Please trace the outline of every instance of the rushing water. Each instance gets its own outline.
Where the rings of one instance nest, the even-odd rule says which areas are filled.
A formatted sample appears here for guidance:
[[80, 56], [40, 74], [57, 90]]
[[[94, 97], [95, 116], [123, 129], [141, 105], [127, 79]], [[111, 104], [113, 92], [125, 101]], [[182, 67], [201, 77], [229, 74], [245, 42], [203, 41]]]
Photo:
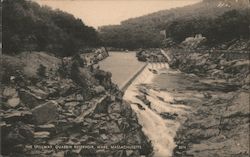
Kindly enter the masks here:
[[[126, 91], [124, 95], [124, 99], [130, 102], [132, 109], [136, 112], [139, 122], [142, 126], [142, 129], [147, 137], [149, 138], [152, 143], [154, 150], [154, 157], [171, 157], [173, 150], [176, 146], [174, 140], [176, 133], [181, 124], [184, 120], [186, 115], [189, 108], [184, 105], [178, 104], [180, 105], [171, 105], [174, 101], [174, 96], [169, 92], [161, 90], [157, 90], [153, 88], [149, 88], [147, 91], [147, 98], [151, 103], [150, 107], [137, 98], [136, 96], [140, 94], [138, 87], [142, 84], [154, 85], [158, 89], [160, 89], [161, 85], [155, 84], [155, 76], [158, 74], [154, 74], [148, 69], [154, 69], [161, 73], [160, 70], [168, 71], [168, 64], [154, 63], [156, 64], [149, 64], [144, 70], [134, 81]], [[161, 115], [162, 113], [177, 114], [179, 118], [172, 120], [163, 118]], [[138, 105], [139, 103], [144, 109], [139, 108]], [[168, 82], [164, 82], [165, 84]]]
[[99, 61], [100, 68], [106, 71], [110, 71], [112, 74], [112, 81], [118, 85], [120, 87], [126, 82], [127, 82], [129, 78], [137, 72], [138, 70], [139, 69], [145, 65], [145, 63], [141, 62], [138, 61], [135, 55], [136, 55], [135, 52], [109, 52], [109, 57], [100, 62]]
[[[141, 73], [132, 83], [125, 92], [123, 98], [129, 102], [132, 108], [137, 115], [139, 122], [142, 126], [142, 130], [152, 143], [154, 150], [154, 157], [168, 157], [172, 156], [172, 153], [175, 146], [174, 138], [177, 130], [185, 118], [189, 108], [184, 105], [171, 105], [174, 101], [174, 97], [171, 92], [167, 92], [166, 90], [160, 90], [170, 87], [175, 88], [178, 84], [177, 80], [180, 80], [177, 78], [172, 78], [166, 77], [170, 71], [175, 73], [179, 71], [171, 71], [169, 68], [167, 63], [156, 63], [152, 64], [148, 64], [147, 66]], [[137, 61], [134, 53], [124, 53], [112, 52], [109, 57], [100, 63], [100, 67], [105, 70], [112, 72], [113, 77], [113, 81], [120, 85], [124, 83], [141, 68], [145, 64]], [[145, 104], [137, 98], [137, 95], [141, 94], [138, 88], [142, 84], [150, 84], [157, 87], [159, 90], [152, 88], [147, 89], [147, 98], [151, 103], [150, 107]], [[162, 113], [178, 114], [178, 118], [173, 120], [166, 119], [161, 116]], [[153, 73], [151, 69], [157, 70], [158, 74]], [[140, 104], [143, 109], [137, 106]], [[155, 76], [160, 76], [158, 78]], [[162, 73], [163, 75], [159, 74]]]

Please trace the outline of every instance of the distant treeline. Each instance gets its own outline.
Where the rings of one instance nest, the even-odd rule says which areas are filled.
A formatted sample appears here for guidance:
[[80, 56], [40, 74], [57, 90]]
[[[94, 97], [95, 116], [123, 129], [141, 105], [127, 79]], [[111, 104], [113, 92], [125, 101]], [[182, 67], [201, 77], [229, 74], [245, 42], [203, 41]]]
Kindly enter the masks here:
[[3, 53], [12, 54], [16, 54], [23, 51], [48, 51], [60, 56], [66, 56], [73, 55], [83, 49], [94, 47], [102, 45], [107, 47], [133, 49], [142, 48], [153, 48], [161, 46], [165, 35], [159, 33], [164, 31], [167, 38], [178, 44], [183, 41], [187, 37], [193, 36], [197, 34], [201, 34], [207, 38], [207, 44], [216, 44], [235, 39], [250, 39], [250, 8], [247, 0], [241, 1], [232, 1], [228, 2], [229, 7], [218, 7], [221, 2], [220, 0], [203, 0], [202, 2], [192, 5], [179, 8], [161, 11], [144, 16], [139, 17], [126, 20], [119, 25], [105, 26], [100, 28], [98, 33], [94, 28], [86, 26], [80, 19], [76, 19], [73, 15], [59, 10], [53, 10], [47, 6], [41, 6], [34, 2], [27, 0], [2, 0], [1, 7], [3, 16], [0, 21], [2, 25], [3, 35]]
[[204, 0], [202, 2], [192, 5], [174, 9], [160, 11], [158, 12], [143, 16], [126, 20], [121, 23], [121, 25], [105, 26], [100, 28], [100, 36], [103, 42], [107, 46], [130, 49], [154, 47], [160, 47], [162, 43], [164, 36], [159, 33], [164, 30], [166, 31], [166, 37], [171, 39], [178, 44], [179, 42], [184, 41], [186, 37], [193, 36], [196, 34], [201, 34], [209, 39], [209, 43], [216, 43], [232, 39], [233, 38], [249, 38], [249, 8], [246, 4], [250, 4], [246, 1], [228, 1], [227, 6], [220, 6], [221, 1], [217, 0], [209, 1], [211, 0]]
[[220, 16], [216, 18], [208, 18], [204, 17], [194, 18], [184, 19], [186, 18], [180, 18], [173, 21], [167, 25], [166, 30], [166, 36], [172, 39], [177, 43], [183, 42], [182, 41], [186, 38], [191, 36], [195, 36], [197, 34], [201, 34], [206, 37], [209, 44], [214, 44], [229, 41], [235, 39], [249, 39], [250, 41], [250, 9], [246, 9], [242, 10], [234, 10], [226, 12]]
[[95, 47], [100, 43], [98, 38], [98, 34], [94, 28], [86, 26], [80, 19], [76, 19], [73, 15], [59, 10], [53, 10], [49, 7], [45, 6], [41, 6], [34, 2], [29, 1], [25, 0], [4, 0], [2, 3], [3, 9], [2, 13], [3, 27], [3, 53], [11, 54], [15, 54], [24, 51], [48, 51], [60, 56], [65, 56], [72, 55], [80, 50], [80, 49], [88, 47]]

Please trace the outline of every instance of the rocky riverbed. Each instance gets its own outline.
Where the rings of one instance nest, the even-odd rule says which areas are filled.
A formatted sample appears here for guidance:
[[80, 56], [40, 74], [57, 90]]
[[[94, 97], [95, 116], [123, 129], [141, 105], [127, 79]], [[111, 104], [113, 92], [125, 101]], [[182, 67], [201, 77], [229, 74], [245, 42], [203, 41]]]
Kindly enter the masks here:
[[249, 118], [250, 114], [249, 101], [249, 87], [250, 83], [249, 58], [241, 59], [242, 60], [234, 59], [228, 60], [222, 55], [216, 57], [207, 53], [203, 54], [195, 53], [185, 54], [173, 54], [173, 59], [170, 63], [171, 67], [179, 69], [184, 72], [195, 76], [199, 75], [198, 84], [190, 87], [188, 89], [193, 91], [194, 90], [198, 91], [204, 95], [204, 101], [188, 103], [188, 104], [192, 109], [185, 123], [179, 130], [175, 139], [177, 146], [174, 151], [174, 156], [190, 156], [201, 157], [218, 156], [222, 157], [233, 156], [249, 156]]
[[[250, 114], [249, 101], [249, 80], [249, 59], [237, 59], [227, 60], [223, 55], [215, 57], [207, 53], [174, 54], [168, 53], [171, 59], [169, 63], [170, 69], [166, 66], [162, 68], [158, 62], [149, 65], [147, 74], [140, 78], [136, 86], [129, 88], [134, 94], [125, 94], [132, 102], [132, 107], [136, 112], [145, 133], [152, 142], [154, 150], [154, 156], [159, 157], [173, 156], [180, 157], [209, 157], [220, 156], [224, 157], [233, 156], [249, 156], [249, 118]], [[148, 76], [151, 81], [144, 81]]]

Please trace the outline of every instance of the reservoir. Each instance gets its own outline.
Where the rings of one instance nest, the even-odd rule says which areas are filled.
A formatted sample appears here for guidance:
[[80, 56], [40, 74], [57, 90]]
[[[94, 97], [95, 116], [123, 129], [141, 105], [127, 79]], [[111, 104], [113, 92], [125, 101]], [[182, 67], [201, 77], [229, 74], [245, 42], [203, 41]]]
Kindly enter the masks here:
[[139, 62], [136, 57], [136, 52], [134, 51], [125, 52], [125, 51], [120, 52], [112, 51], [114, 52], [109, 52], [109, 57], [108, 57], [100, 62], [99, 63], [101, 69], [112, 73], [112, 81], [118, 85], [120, 87], [130, 79], [138, 70], [142, 68], [145, 64], [144, 62]]

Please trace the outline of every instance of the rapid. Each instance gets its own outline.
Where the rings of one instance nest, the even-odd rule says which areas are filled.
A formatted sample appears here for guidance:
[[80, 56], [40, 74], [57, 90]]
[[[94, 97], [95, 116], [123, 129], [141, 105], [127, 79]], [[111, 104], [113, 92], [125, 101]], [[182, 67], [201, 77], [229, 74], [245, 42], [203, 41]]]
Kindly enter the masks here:
[[[186, 93], [176, 92], [175, 89], [182, 85], [175, 82], [178, 80], [186, 80], [186, 79], [181, 72], [170, 69], [168, 63], [147, 63], [146, 67], [142, 71], [132, 82], [125, 91], [123, 96], [124, 100], [128, 101], [137, 116], [143, 131], [153, 145], [154, 157], [168, 157], [172, 156], [173, 150], [176, 146], [174, 140], [177, 130], [186, 119], [187, 115], [191, 108], [181, 103], [181, 99], [186, 99]], [[121, 52], [113, 52], [109, 57], [100, 63], [101, 69], [111, 72], [113, 81], [117, 83], [119, 87], [126, 82], [141, 68], [146, 64], [136, 60], [135, 53], [131, 52], [127, 53]], [[145, 104], [142, 100], [137, 97], [140, 95], [145, 95], [145, 98], [151, 105]], [[193, 95], [195, 93], [191, 93], [187, 96]], [[168, 87], [172, 87], [170, 91]], [[188, 85], [188, 82], [184, 83]], [[199, 97], [199, 94], [195, 95]], [[174, 75], [174, 77], [170, 76]]]

